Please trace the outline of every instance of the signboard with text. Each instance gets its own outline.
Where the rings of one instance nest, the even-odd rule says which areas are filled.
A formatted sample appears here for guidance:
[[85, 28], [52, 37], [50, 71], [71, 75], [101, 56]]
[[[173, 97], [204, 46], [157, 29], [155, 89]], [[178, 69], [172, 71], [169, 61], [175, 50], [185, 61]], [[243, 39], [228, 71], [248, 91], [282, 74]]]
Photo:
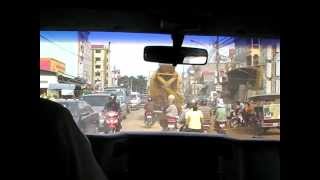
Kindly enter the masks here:
[[280, 104], [271, 104], [269, 105], [263, 105], [264, 119], [280, 119]]
[[51, 58], [40, 58], [40, 69], [43, 70], [54, 72], [66, 73], [65, 72], [65, 64], [55, 59]]

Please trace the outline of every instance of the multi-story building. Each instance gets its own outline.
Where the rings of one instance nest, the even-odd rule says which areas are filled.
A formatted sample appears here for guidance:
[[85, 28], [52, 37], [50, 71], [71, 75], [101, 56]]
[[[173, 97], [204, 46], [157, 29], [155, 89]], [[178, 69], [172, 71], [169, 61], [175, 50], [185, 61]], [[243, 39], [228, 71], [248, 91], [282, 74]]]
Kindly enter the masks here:
[[111, 77], [110, 61], [109, 56], [109, 47], [107, 47], [104, 45], [93, 45], [91, 46], [92, 52], [93, 65], [92, 69], [93, 75], [93, 79], [92, 79], [96, 90], [97, 89], [102, 90], [106, 87], [110, 87], [112, 82], [110, 81]]
[[92, 54], [90, 44], [88, 40], [89, 34], [89, 32], [78, 32], [78, 77], [82, 78], [83, 79], [89, 84], [93, 84], [92, 79], [92, 68], [93, 64], [92, 59]]
[[229, 86], [233, 99], [243, 100], [247, 97], [252, 95], [261, 94], [280, 93], [280, 40], [270, 39], [246, 38], [235, 38], [235, 56], [232, 62], [232, 69], [228, 72]]

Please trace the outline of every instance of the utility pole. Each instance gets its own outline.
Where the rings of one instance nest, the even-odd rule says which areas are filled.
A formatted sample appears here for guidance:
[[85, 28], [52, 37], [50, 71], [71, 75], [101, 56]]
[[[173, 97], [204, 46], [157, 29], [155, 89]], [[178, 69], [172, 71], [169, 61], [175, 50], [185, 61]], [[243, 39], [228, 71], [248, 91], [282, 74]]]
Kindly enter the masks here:
[[220, 89], [220, 79], [219, 64], [220, 59], [219, 56], [219, 36], [217, 36], [216, 41], [215, 45], [216, 43], [216, 66], [217, 76], [217, 80], [216, 89], [218, 85]]
[[220, 76], [219, 73], [220, 75], [219, 70], [219, 60], [220, 62], [219, 57], [219, 36], [217, 36], [216, 43], [216, 62], [217, 76], [217, 83], [219, 86], [220, 82]]

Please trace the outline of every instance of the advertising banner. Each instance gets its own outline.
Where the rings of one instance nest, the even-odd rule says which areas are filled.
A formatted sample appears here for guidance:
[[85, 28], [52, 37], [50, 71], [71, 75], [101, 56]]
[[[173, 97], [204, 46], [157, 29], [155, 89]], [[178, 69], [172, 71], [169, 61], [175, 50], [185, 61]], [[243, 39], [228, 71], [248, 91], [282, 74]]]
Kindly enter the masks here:
[[263, 105], [264, 119], [280, 119], [280, 104], [271, 104], [269, 105]]

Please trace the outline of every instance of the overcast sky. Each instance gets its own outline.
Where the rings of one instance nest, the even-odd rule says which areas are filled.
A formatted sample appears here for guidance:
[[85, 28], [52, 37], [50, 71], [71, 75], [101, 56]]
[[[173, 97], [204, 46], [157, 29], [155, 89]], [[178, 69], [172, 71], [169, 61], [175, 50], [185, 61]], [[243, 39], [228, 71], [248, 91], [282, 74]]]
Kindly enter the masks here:
[[[111, 48], [110, 61], [112, 69], [115, 65], [121, 71], [121, 75], [127, 75], [132, 76], [140, 75], [149, 76], [150, 72], [155, 71], [159, 67], [157, 63], [144, 62], [143, 57], [143, 47], [150, 45], [172, 45], [170, 35], [164, 34], [127, 33], [105, 32], [91, 32], [89, 36], [89, 40], [91, 44], [101, 44], [106, 45], [111, 41]], [[43, 36], [40, 39], [40, 57], [50, 57], [58, 59], [66, 64], [66, 73], [75, 76], [77, 75], [77, 32], [47, 31], [42, 31], [39, 33]], [[183, 46], [206, 48], [210, 54], [212, 45], [216, 38], [213, 36], [186, 36], [184, 41]], [[219, 50], [220, 54], [227, 56], [229, 49], [233, 47], [233, 44]], [[176, 69], [182, 73], [182, 65], [178, 65]], [[197, 42], [197, 43], [190, 41], [192, 40]]]

